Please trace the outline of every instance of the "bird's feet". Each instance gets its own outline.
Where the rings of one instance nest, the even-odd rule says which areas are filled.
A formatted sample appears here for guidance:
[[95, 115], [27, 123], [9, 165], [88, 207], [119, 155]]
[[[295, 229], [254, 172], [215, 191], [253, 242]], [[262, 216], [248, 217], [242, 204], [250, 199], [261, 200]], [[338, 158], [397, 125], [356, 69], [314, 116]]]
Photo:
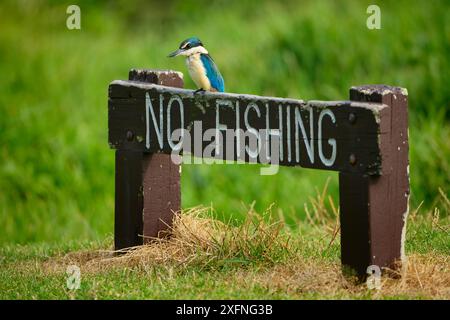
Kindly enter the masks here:
[[203, 93], [206, 91], [202, 88], [196, 90], [195, 89], [194, 94]]

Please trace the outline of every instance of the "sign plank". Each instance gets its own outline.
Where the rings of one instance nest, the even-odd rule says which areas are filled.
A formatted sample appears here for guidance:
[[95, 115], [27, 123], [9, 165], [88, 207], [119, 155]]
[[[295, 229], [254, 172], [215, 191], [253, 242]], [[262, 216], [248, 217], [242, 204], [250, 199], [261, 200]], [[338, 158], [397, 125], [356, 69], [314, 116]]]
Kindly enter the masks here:
[[[150, 153], [161, 153], [171, 154], [190, 153], [197, 157], [223, 160], [278, 164], [288, 166], [296, 166], [370, 175], [381, 175], [382, 161], [380, 149], [381, 136], [389, 134], [390, 126], [384, 124], [383, 117], [389, 117], [388, 108], [385, 104], [345, 101], [321, 102], [237, 94], [201, 92], [130, 81], [119, 81], [111, 82], [109, 89], [109, 143], [112, 148], [119, 149], [126, 143], [127, 147]], [[132, 143], [126, 140], [130, 130], [136, 138]]]

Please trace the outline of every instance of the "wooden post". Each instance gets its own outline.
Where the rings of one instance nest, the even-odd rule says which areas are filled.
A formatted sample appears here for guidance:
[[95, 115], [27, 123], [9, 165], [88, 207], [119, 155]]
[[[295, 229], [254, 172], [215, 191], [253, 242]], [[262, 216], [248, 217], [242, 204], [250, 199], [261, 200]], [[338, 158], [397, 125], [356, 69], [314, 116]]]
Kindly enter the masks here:
[[117, 250], [142, 244], [142, 237], [139, 236], [142, 234], [142, 193], [141, 189], [142, 181], [142, 165], [143, 153], [130, 149], [118, 149], [115, 153], [115, 224], [114, 228], [115, 236], [115, 249]]
[[[383, 103], [388, 106], [380, 116], [380, 148], [382, 160], [382, 174], [371, 176], [364, 174], [339, 172], [341, 239], [341, 260], [343, 265], [353, 270], [360, 276], [366, 275], [367, 267], [373, 265], [383, 267], [395, 268], [405, 259], [404, 246], [409, 197], [408, 122], [408, 98], [406, 89], [381, 85], [371, 86], [351, 87], [350, 92], [350, 101]], [[355, 156], [349, 155], [349, 161], [357, 166], [358, 160]], [[357, 118], [352, 121], [357, 122]]]
[[[120, 149], [116, 150], [115, 203], [115, 249], [118, 250], [143, 244], [151, 237], [157, 237], [159, 233], [171, 225], [174, 213], [180, 210], [181, 204], [180, 181], [180, 166], [173, 163], [169, 154], [149, 154], [135, 148], [138, 137], [131, 127], [122, 139], [123, 143]], [[132, 69], [129, 74], [129, 80], [175, 87], [183, 87], [182, 75], [178, 72], [169, 71], [137, 70]]]

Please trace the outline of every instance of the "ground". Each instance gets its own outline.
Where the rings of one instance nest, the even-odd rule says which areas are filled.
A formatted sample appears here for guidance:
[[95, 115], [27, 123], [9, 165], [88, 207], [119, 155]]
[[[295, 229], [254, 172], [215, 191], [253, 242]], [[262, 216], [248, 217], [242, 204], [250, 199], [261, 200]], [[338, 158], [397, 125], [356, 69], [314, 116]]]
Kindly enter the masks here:
[[[367, 284], [342, 273], [339, 257], [339, 227], [336, 210], [327, 211], [324, 201], [332, 201], [322, 193], [312, 200], [307, 220], [298, 222], [296, 227], [289, 227], [283, 223], [282, 217], [274, 218], [270, 210], [260, 215], [250, 208], [247, 220], [243, 223], [222, 222], [214, 218], [214, 211], [210, 208], [193, 208], [178, 215], [172, 228], [163, 238], [124, 254], [117, 254], [112, 251], [112, 236], [99, 242], [72, 242], [55, 245], [41, 244], [4, 246], [0, 252], [2, 267], [0, 273], [0, 299], [241, 299], [450, 299], [450, 220], [448, 216], [441, 218], [438, 211], [419, 214], [420, 208], [411, 212], [408, 220], [407, 243], [407, 262], [399, 270], [384, 270], [379, 289], [369, 289]], [[66, 268], [71, 265], [79, 266], [81, 273], [80, 290], [68, 290]], [[449, 200], [444, 197], [446, 207], [450, 208]]]

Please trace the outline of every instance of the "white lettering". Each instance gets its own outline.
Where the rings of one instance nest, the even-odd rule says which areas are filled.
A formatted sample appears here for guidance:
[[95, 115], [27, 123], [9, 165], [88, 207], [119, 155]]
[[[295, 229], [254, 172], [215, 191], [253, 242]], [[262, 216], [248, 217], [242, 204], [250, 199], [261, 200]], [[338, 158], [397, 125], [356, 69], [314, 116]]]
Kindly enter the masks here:
[[330, 109], [326, 109], [322, 110], [319, 116], [318, 123], [318, 143], [319, 155], [320, 159], [324, 165], [329, 167], [333, 165], [336, 159], [336, 154], [337, 148], [336, 139], [332, 138], [328, 139], [328, 144], [332, 146], [332, 153], [330, 158], [325, 158], [322, 147], [322, 124], [323, 118], [326, 114], [327, 115], [331, 118], [333, 124], [336, 120], [335, 117], [333, 113]]

